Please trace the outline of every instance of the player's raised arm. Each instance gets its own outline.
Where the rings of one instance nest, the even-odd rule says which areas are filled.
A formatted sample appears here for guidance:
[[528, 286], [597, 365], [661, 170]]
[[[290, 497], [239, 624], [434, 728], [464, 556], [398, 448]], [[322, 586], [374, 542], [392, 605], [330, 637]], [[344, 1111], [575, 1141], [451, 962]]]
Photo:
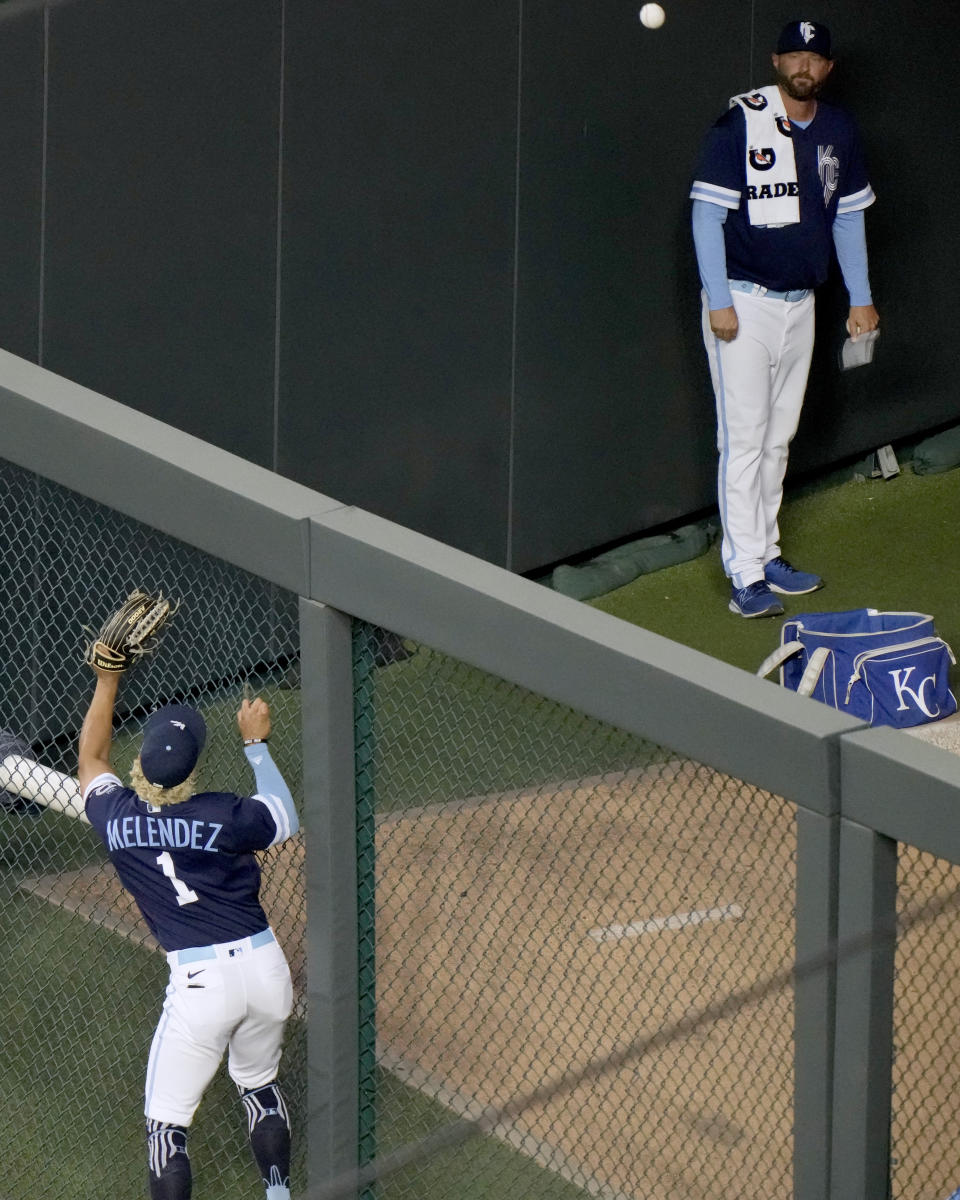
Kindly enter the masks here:
[[113, 715], [120, 679], [120, 672], [111, 672], [94, 667], [97, 677], [95, 690], [81, 729], [78, 745], [78, 779], [82, 796], [91, 781], [99, 775], [112, 770], [110, 759]]
[[86, 650], [85, 660], [97, 676], [95, 692], [81, 729], [78, 747], [78, 774], [81, 796], [96, 775], [111, 771], [110, 756], [113, 714], [121, 675], [155, 647], [159, 633], [177, 606], [161, 594], [137, 588], [102, 623]]
[[271, 730], [270, 710], [265, 701], [258, 697], [252, 700], [244, 699], [237, 715], [237, 722], [243, 741], [245, 755], [253, 770], [256, 784], [256, 796], [267, 805], [276, 824], [277, 834], [274, 844], [284, 841], [298, 832], [300, 825], [291, 792], [270, 754], [268, 743]]

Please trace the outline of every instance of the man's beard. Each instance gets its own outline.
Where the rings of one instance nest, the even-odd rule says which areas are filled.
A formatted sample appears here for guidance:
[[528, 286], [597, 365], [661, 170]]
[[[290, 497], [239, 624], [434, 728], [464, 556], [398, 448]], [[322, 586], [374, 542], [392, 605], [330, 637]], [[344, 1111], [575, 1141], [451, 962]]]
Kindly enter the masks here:
[[815, 99], [821, 91], [823, 85], [807, 77], [789, 77], [777, 71], [777, 83], [789, 97], [799, 101], [805, 101]]

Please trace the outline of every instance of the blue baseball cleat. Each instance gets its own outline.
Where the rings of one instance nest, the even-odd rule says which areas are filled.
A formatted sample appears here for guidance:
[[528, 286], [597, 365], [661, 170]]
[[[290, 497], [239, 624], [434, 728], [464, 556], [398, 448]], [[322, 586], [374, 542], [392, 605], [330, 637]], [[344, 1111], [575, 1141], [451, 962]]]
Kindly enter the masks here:
[[729, 606], [730, 611], [748, 618], [777, 616], [784, 612], [783, 606], [772, 593], [766, 581], [758, 580], [740, 589], [733, 587]]
[[823, 580], [815, 574], [796, 569], [781, 555], [766, 564], [764, 568], [765, 580], [771, 591], [788, 595], [801, 595], [815, 591], [823, 586]]

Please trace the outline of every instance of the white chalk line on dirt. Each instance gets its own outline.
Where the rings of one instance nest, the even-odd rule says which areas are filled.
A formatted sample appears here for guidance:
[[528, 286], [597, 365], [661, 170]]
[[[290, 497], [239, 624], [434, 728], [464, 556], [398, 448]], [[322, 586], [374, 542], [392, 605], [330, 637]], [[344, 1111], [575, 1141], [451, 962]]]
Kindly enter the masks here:
[[683, 929], [709, 923], [737, 920], [743, 917], [745, 911], [737, 904], [730, 905], [660, 916], [621, 925], [616, 924], [592, 929], [588, 932], [588, 936], [599, 943], [614, 942], [647, 934]]

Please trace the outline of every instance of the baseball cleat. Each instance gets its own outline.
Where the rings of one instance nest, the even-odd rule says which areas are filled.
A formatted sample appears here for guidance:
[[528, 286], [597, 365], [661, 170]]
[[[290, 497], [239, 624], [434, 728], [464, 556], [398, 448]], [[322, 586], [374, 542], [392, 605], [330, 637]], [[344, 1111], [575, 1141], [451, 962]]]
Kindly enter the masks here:
[[776, 616], [783, 614], [784, 610], [782, 605], [772, 593], [767, 583], [763, 580], [758, 580], [740, 589], [733, 587], [728, 610], [747, 618]]
[[764, 568], [765, 580], [771, 591], [788, 595], [801, 595], [815, 591], [823, 586], [823, 580], [815, 574], [795, 569], [783, 556], [778, 556], [766, 564]]

